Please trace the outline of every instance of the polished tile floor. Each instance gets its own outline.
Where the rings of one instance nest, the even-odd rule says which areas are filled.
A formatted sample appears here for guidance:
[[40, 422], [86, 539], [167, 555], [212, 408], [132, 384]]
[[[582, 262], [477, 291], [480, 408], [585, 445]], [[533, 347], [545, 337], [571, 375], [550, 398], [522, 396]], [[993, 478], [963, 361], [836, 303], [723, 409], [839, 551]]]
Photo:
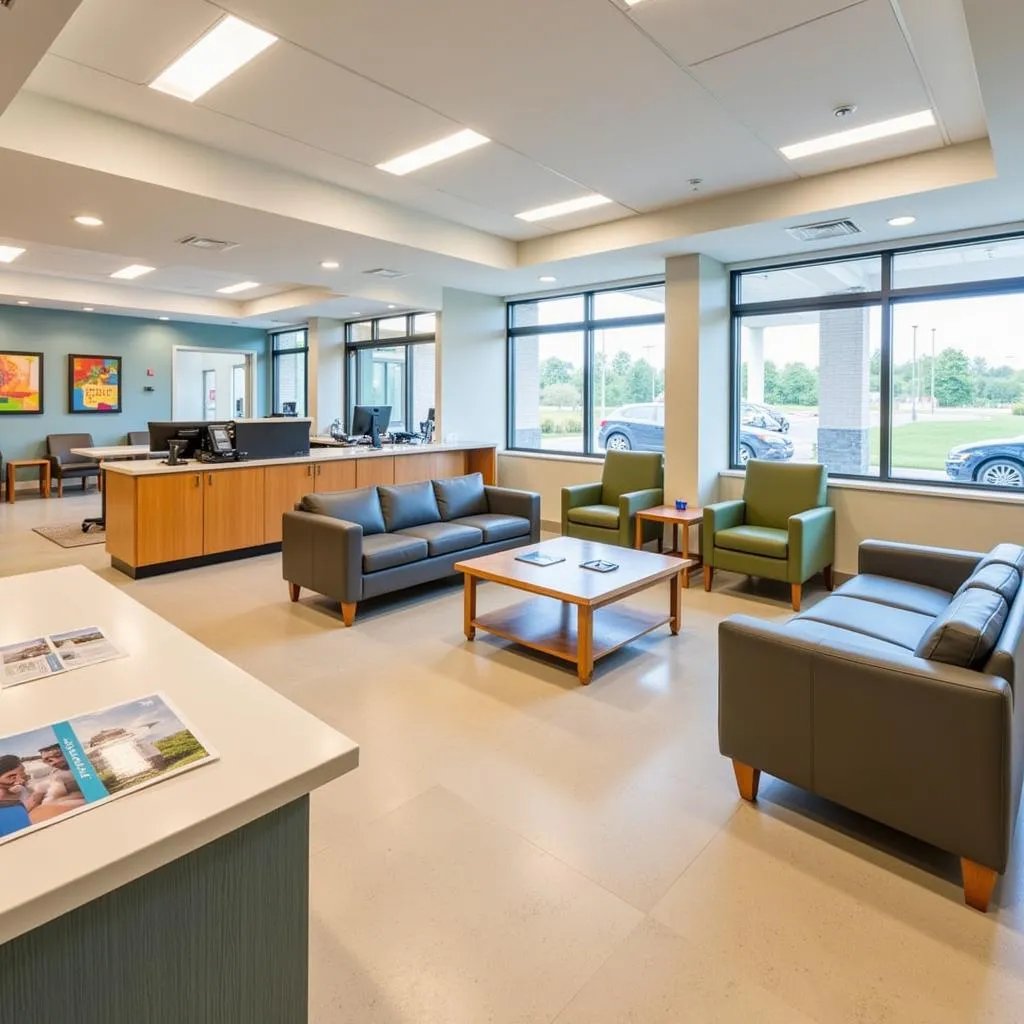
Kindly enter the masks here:
[[[310, 1019], [318, 1024], [574, 1024], [711, 1024], [1024, 1022], [1024, 835], [987, 917], [962, 906], [955, 859], [766, 778], [758, 806], [742, 805], [716, 743], [716, 625], [733, 611], [784, 619], [784, 591], [747, 592], [739, 578], [724, 577], [714, 593], [685, 592], [683, 633], [673, 640], [665, 629], [599, 665], [593, 685], [580, 689], [573, 673], [485, 637], [468, 646], [461, 635], [461, 589], [442, 585], [376, 604], [348, 631], [328, 605], [311, 596], [290, 605], [276, 555], [134, 583], [108, 568], [102, 546], [66, 551], [30, 532], [31, 526], [75, 520], [99, 507], [95, 494], [45, 501], [27, 494], [14, 506], [0, 505], [0, 575], [81, 561], [174, 623], [362, 744], [361, 768], [313, 795]], [[484, 610], [516, 599], [497, 586], [483, 586], [479, 598]]]

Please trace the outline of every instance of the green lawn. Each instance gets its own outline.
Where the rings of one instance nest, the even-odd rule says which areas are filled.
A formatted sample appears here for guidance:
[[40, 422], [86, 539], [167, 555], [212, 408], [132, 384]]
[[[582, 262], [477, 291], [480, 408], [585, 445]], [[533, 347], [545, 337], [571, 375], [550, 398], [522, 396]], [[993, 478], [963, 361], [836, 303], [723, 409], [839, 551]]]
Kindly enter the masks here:
[[[960, 444], [1024, 435], [1024, 418], [1004, 413], [994, 413], [983, 419], [960, 421], [931, 421], [924, 419], [894, 427], [892, 461], [894, 467], [905, 469], [944, 470], [946, 455], [953, 446]], [[872, 428], [871, 435], [873, 462], [877, 465], [877, 453], [879, 449], [879, 428]]]

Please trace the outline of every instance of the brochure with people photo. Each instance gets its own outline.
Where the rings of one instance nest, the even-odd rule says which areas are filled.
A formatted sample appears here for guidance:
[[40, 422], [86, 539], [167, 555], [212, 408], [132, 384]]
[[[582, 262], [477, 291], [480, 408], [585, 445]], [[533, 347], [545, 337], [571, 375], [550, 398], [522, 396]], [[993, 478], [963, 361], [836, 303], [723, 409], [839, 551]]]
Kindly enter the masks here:
[[152, 695], [13, 735], [0, 737], [0, 844], [115, 799], [213, 761], [218, 758], [161, 694]]
[[125, 656], [97, 626], [79, 629], [0, 646], [0, 688], [17, 685], [77, 668]]

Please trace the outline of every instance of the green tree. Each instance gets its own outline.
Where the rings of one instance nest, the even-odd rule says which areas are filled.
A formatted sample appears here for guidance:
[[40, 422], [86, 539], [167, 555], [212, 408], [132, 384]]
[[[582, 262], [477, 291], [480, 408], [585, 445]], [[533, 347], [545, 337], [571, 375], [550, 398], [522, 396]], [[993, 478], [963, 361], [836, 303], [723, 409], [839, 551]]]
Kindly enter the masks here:
[[764, 401], [768, 404], [781, 404], [785, 401], [781, 390], [779, 370], [773, 362], [769, 360], [764, 363], [763, 371], [764, 385]]
[[782, 404], [802, 406], [815, 406], [818, 402], [818, 380], [816, 372], [811, 369], [801, 362], [787, 364], [780, 375], [780, 389], [783, 395]]
[[936, 358], [935, 391], [938, 404], [943, 407], [961, 407], [970, 405], [973, 393], [969, 360], [961, 349], [949, 348], [941, 351]]
[[654, 369], [645, 359], [639, 359], [630, 369], [628, 380], [628, 402], [649, 402], [654, 399], [656, 391], [656, 377]]
[[572, 363], [553, 356], [543, 360], [540, 366], [540, 387], [544, 388], [551, 385], [572, 383], [573, 369]]
[[557, 383], [541, 388], [540, 405], [545, 406], [576, 409], [582, 404], [582, 392], [571, 383]]

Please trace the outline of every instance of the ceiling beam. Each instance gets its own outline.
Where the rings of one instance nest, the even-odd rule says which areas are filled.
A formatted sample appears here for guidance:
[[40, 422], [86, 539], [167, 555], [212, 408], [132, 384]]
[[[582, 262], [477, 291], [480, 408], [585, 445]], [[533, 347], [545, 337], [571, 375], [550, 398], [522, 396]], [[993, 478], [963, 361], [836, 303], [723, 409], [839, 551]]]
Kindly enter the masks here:
[[12, 8], [0, 7], [0, 113], [9, 105], [79, 5], [82, 0], [17, 0]]

